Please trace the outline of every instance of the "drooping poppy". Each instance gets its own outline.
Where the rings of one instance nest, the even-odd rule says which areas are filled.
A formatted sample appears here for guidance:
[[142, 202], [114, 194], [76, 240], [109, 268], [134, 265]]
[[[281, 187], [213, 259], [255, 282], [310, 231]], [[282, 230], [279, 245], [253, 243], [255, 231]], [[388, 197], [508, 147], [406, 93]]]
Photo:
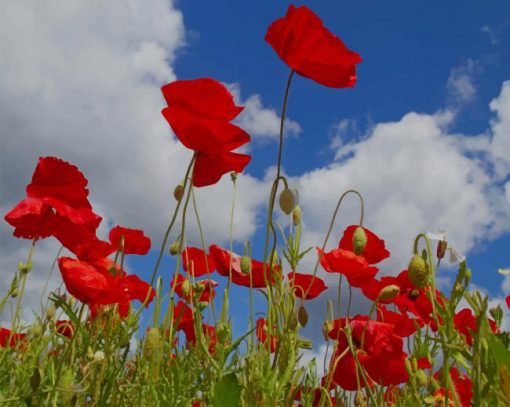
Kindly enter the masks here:
[[224, 85], [211, 78], [201, 78], [193, 80], [178, 80], [162, 87], [162, 92], [168, 106], [161, 111], [177, 137], [184, 146], [196, 152], [196, 157], [193, 174], [193, 185], [197, 187], [211, 185], [217, 182], [223, 174], [233, 171], [242, 172], [251, 159], [249, 155], [235, 153], [231, 151], [250, 141], [250, 137], [244, 130], [230, 122], [242, 111], [243, 107], [235, 105], [232, 95]]
[[[377, 264], [390, 256], [390, 252], [386, 249], [384, 240], [380, 239], [377, 235], [367, 228], [363, 227], [367, 240], [366, 245], [360, 255], [366, 259], [369, 265]], [[353, 237], [358, 225], [350, 225], [345, 230], [339, 244], [339, 248], [345, 250], [353, 251]]]
[[109, 239], [113, 247], [116, 249], [120, 248], [121, 238], [123, 238], [123, 248], [124, 254], [133, 254], [144, 255], [150, 250], [151, 244], [150, 238], [146, 236], [142, 230], [126, 228], [124, 227], [117, 226], [112, 228], [109, 234]]
[[291, 272], [287, 276], [293, 290], [295, 296], [302, 299], [307, 300], [313, 299], [317, 297], [324, 291], [328, 288], [325, 284], [323, 280], [318, 277], [312, 275], [295, 272]]
[[195, 247], [186, 247], [181, 254], [183, 268], [186, 272], [195, 277], [200, 277], [204, 275], [212, 274], [214, 272], [215, 268], [214, 260], [212, 256], [208, 254], [203, 250]]
[[378, 270], [378, 268], [369, 265], [367, 261], [364, 257], [356, 255], [354, 252], [342, 249], [334, 249], [326, 253], [319, 248], [317, 248], [320, 263], [325, 270], [330, 273], [340, 273], [346, 276], [349, 283], [352, 287], [361, 287], [365, 282], [374, 277]]
[[[257, 288], [266, 288], [266, 282], [271, 283], [281, 276], [281, 271], [279, 266], [273, 264], [272, 273], [268, 263], [264, 268], [263, 262], [251, 259], [250, 264], [250, 271], [244, 272], [241, 264], [242, 258], [214, 244], [209, 247], [209, 254], [213, 257], [217, 272], [221, 275], [227, 277], [231, 274], [233, 283], [241, 286]], [[264, 274], [264, 269], [265, 267], [265, 277]]]
[[297, 7], [290, 5], [285, 16], [273, 22], [267, 31], [265, 38], [282, 60], [293, 70], [303, 76], [326, 86], [336, 88], [353, 87], [356, 82], [356, 65], [362, 61], [361, 57], [356, 53], [348, 49], [341, 40], [325, 28], [320, 18], [305, 6]]

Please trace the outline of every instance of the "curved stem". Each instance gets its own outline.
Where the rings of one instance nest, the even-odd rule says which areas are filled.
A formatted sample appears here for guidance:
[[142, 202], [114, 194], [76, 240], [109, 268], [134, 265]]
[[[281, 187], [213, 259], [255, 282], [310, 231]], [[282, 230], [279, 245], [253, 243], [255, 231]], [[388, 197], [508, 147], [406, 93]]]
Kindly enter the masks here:
[[[363, 224], [364, 216], [364, 201], [362, 195], [357, 191], [353, 189], [349, 189], [342, 194], [338, 200], [329, 225], [328, 231], [326, 235], [321, 249], [324, 251], [330, 236], [339, 210], [344, 198], [349, 194], [352, 193], [358, 196], [360, 200], [360, 217], [359, 224], [360, 228]], [[318, 258], [315, 265], [313, 273], [313, 277], [316, 277], [318, 266], [320, 262], [320, 258]], [[313, 278], [305, 294], [306, 296], [310, 290], [312, 286]]]

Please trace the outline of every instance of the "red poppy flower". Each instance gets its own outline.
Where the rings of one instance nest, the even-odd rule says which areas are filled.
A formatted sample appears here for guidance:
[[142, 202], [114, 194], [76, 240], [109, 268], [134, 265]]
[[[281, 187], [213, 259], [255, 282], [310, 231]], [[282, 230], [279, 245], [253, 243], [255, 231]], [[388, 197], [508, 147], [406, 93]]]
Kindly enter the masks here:
[[316, 248], [318, 253], [322, 267], [328, 272], [333, 273], [340, 273], [346, 276], [350, 285], [354, 287], [360, 287], [368, 280], [374, 277], [378, 270], [376, 267], [370, 266], [365, 258], [357, 255], [351, 251], [340, 249], [334, 249], [326, 254], [320, 248]]
[[56, 328], [56, 331], [61, 335], [66, 337], [70, 339], [74, 334], [74, 326], [71, 320], [57, 320], [55, 324]]
[[377, 319], [378, 321], [390, 324], [394, 326], [394, 333], [399, 336], [403, 337], [407, 337], [415, 333], [417, 329], [425, 325], [421, 319], [411, 318], [406, 315], [397, 313], [389, 310], [384, 306], [380, 305], [377, 309]]
[[[192, 303], [194, 297], [193, 286], [191, 282], [180, 274], [176, 273], [174, 277], [173, 283], [175, 286], [175, 291], [179, 297], [185, 300], [189, 303]], [[215, 296], [215, 292], [214, 288], [219, 285], [217, 282], [209, 279], [205, 280], [202, 280], [194, 282], [200, 287], [201, 293], [197, 301], [204, 303], [210, 303]]]
[[[378, 236], [368, 229], [363, 227], [367, 238], [366, 246], [360, 254], [363, 257], [367, 260], [368, 264], [376, 264], [390, 256], [390, 252], [386, 249], [384, 240], [380, 239]], [[351, 225], [346, 228], [342, 237], [339, 243], [339, 248], [345, 250], [353, 251], [353, 237], [358, 225]]]
[[338, 88], [351, 87], [355, 85], [356, 79], [355, 65], [363, 60], [357, 53], [348, 50], [341, 40], [325, 28], [320, 18], [305, 6], [297, 7], [290, 4], [286, 16], [273, 22], [267, 31], [265, 38], [282, 60], [292, 69], [301, 75], [329, 87]]
[[193, 315], [193, 310], [182, 301], [178, 301], [178, 303], [174, 306], [173, 321], [178, 324], [176, 327], [178, 331], [183, 328], [189, 322], [193, 323], [194, 313]]
[[185, 146], [197, 153], [193, 175], [193, 185], [198, 187], [211, 185], [217, 182], [223, 174], [233, 171], [241, 172], [249, 162], [251, 157], [247, 155], [232, 153], [233, 150], [250, 141], [250, 136], [243, 130], [230, 122], [242, 111], [243, 107], [235, 105], [232, 95], [224, 85], [211, 78], [201, 78], [193, 80], [181, 80], [173, 82], [162, 87], [162, 91], [168, 105], [162, 112], [177, 137]]
[[114, 248], [118, 249], [122, 238], [123, 237], [124, 254], [135, 254], [144, 255], [150, 250], [151, 244], [151, 240], [146, 236], [142, 230], [126, 228], [118, 226], [116, 226], [109, 232], [109, 240]]
[[215, 268], [214, 260], [212, 256], [207, 254], [205, 251], [195, 247], [188, 247], [181, 253], [182, 259], [183, 269], [192, 276], [197, 277], [210, 274], [214, 272]]
[[276, 336], [274, 335], [269, 336], [268, 327], [268, 322], [266, 318], [259, 318], [256, 322], [256, 332], [257, 338], [261, 343], [265, 345], [269, 342], [269, 349], [271, 353], [275, 353], [277, 344], [278, 341]]
[[320, 278], [312, 275], [299, 273], [295, 272], [292, 272], [287, 275], [294, 293], [296, 297], [306, 300], [314, 299], [320, 295], [324, 291], [328, 288]]
[[15, 228], [14, 236], [31, 239], [45, 238], [56, 233], [59, 227], [55, 223], [61, 217], [73, 225], [79, 225], [95, 232], [102, 218], [92, 211], [88, 198], [88, 191], [85, 187], [88, 182], [77, 167], [55, 157], [41, 157], [34, 172], [31, 183], [27, 187], [27, 198], [19, 203], [5, 216], [5, 220]]
[[[391, 324], [371, 320], [367, 321], [367, 316], [356, 316], [349, 319], [353, 344], [357, 353], [358, 360], [364, 368], [370, 379], [384, 386], [400, 384], [409, 380], [405, 365], [406, 354], [403, 350], [403, 341], [401, 337], [395, 334], [395, 327]], [[345, 328], [346, 317], [335, 321], [333, 329], [329, 332], [329, 336], [338, 340], [337, 351], [332, 360], [334, 371], [332, 376], [336, 383], [346, 390], [357, 390], [356, 369], [353, 354], [349, 350], [342, 358], [338, 359], [348, 347], [346, 334], [340, 328]], [[362, 388], [364, 383], [360, 375], [359, 377]]]
[[510, 308], [510, 295], [508, 295], [505, 299], [505, 301], [507, 305], [508, 308]]
[[247, 273], [244, 273], [241, 266], [241, 257], [235, 254], [223, 249], [216, 245], [211, 245], [209, 248], [209, 254], [213, 257], [216, 269], [220, 275], [227, 277], [231, 274], [233, 283], [241, 286], [257, 288], [266, 288], [266, 280], [270, 283], [274, 282], [275, 280], [281, 273], [279, 266], [274, 265], [273, 268], [272, 273], [269, 272], [269, 264], [266, 265], [266, 278], [264, 276], [264, 263], [251, 259], [251, 271]]
[[[462, 407], [469, 407], [472, 405], [471, 402], [473, 395], [472, 387], [473, 385], [471, 379], [466, 375], [461, 376], [459, 370], [454, 367], [450, 369], [449, 375], [454, 385], [455, 390], [459, 398], [460, 403]], [[440, 388], [435, 394], [436, 397], [444, 398], [446, 393], [444, 388]], [[455, 403], [453, 395], [449, 389], [449, 406], [455, 406]], [[441, 380], [441, 372], [437, 372], [433, 375], [436, 380]]]
[[12, 331], [6, 328], [0, 327], [0, 348], [10, 347], [11, 348], [15, 348], [20, 342], [24, 342], [26, 339], [26, 334], [22, 333], [12, 333]]
[[[477, 332], [477, 326], [476, 319], [471, 309], [466, 308], [456, 313], [454, 317], [454, 323], [455, 327], [460, 334], [464, 335], [467, 345], [470, 346], [472, 345], [472, 332]], [[498, 329], [496, 322], [492, 319], [488, 319], [489, 325], [493, 333], [497, 333]]]
[[120, 313], [124, 315], [129, 302], [135, 299], [143, 303], [148, 298], [147, 304], [151, 302], [155, 296], [155, 292], [151, 286], [134, 275], [128, 275], [121, 273], [115, 276], [109, 273], [106, 269], [78, 260], [66, 257], [61, 257], [58, 261], [62, 276], [67, 289], [69, 293], [85, 304], [98, 306], [97, 305], [119, 304], [119, 307], [125, 311]]

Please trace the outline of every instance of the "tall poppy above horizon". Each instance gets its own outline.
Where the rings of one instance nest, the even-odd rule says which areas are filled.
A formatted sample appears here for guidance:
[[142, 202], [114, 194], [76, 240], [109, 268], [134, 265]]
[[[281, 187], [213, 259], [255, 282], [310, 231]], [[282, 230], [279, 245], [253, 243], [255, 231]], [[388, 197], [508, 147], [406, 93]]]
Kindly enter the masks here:
[[318, 83], [328, 87], [337, 88], [353, 87], [356, 82], [356, 64], [362, 62], [362, 58], [355, 52], [348, 49], [340, 39], [329, 31], [318, 16], [305, 6], [297, 7], [290, 5], [285, 16], [273, 22], [267, 31], [265, 38], [282, 60], [295, 72]]
[[163, 86], [162, 92], [168, 105], [161, 112], [182, 144], [197, 153], [193, 174], [193, 185], [197, 187], [212, 185], [219, 181], [222, 175], [230, 171], [242, 172], [251, 159], [251, 156], [232, 151], [250, 141], [250, 137], [244, 130], [230, 122], [237, 117], [244, 108], [235, 104], [232, 96], [226, 87], [218, 81], [211, 78], [201, 78], [192, 80], [179, 80]]

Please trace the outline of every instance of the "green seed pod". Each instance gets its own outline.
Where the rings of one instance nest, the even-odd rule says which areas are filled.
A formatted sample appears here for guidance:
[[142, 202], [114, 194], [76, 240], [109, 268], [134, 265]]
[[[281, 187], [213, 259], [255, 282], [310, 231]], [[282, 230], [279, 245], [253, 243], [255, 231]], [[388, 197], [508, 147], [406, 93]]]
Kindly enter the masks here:
[[25, 264], [21, 261], [19, 261], [18, 266], [18, 270], [23, 274], [28, 274], [30, 271], [32, 267], [33, 266], [29, 263]]
[[230, 174], [230, 175], [232, 182], [235, 182], [237, 180], [238, 174], [237, 172], [233, 171]]
[[288, 322], [289, 329], [293, 331], [297, 329], [299, 321], [298, 323], [298, 319], [297, 314], [296, 312], [292, 312], [290, 316], [289, 323]]
[[429, 283], [430, 277], [430, 270], [428, 266], [423, 257], [418, 255], [414, 255], [411, 260], [408, 266], [408, 274], [409, 278], [415, 287], [419, 288], [423, 288]]
[[294, 208], [296, 204], [295, 199], [295, 197], [293, 193], [290, 189], [286, 188], [281, 193], [279, 199], [279, 204], [281, 209], [286, 215], [290, 215]]
[[244, 255], [241, 259], [241, 269], [242, 273], [247, 274], [247, 275], [251, 273], [252, 262], [250, 257], [246, 255]]
[[301, 223], [302, 216], [302, 212], [300, 206], [298, 205], [297, 204], [292, 212], [292, 220], [294, 225], [296, 226]]
[[379, 297], [378, 295], [379, 300], [390, 300], [395, 298], [400, 292], [400, 288], [396, 285], [389, 285], [380, 290]]
[[308, 313], [306, 310], [306, 309], [303, 304], [299, 307], [298, 312], [298, 320], [300, 324], [304, 327], [307, 325], [309, 317], [308, 318]]
[[177, 239], [170, 245], [169, 249], [169, 253], [173, 256], [174, 256], [178, 255], [181, 252], [180, 243], [179, 239]]
[[360, 255], [363, 251], [366, 246], [367, 242], [367, 238], [366, 234], [364, 230], [361, 226], [358, 226], [355, 231], [352, 238], [353, 250], [356, 255]]
[[182, 182], [176, 186], [173, 193], [174, 197], [178, 202], [182, 199], [184, 192], [184, 185]]

